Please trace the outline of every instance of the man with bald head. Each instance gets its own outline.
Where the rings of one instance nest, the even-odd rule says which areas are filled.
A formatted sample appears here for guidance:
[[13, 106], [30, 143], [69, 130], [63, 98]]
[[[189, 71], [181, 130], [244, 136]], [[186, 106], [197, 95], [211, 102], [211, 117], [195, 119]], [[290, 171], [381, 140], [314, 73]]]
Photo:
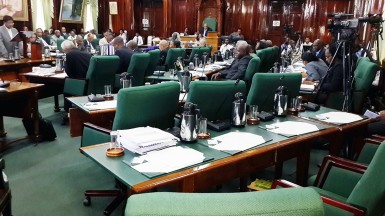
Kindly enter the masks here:
[[122, 72], [127, 72], [127, 70], [129, 66], [131, 58], [134, 53], [135, 52], [127, 48], [124, 44], [124, 39], [120, 36], [117, 37], [112, 40], [112, 45], [116, 51], [115, 50], [115, 55], [119, 56], [119, 58], [120, 60], [118, 69], [116, 73], [119, 74], [124, 73]]
[[317, 57], [321, 59], [326, 63], [325, 50], [323, 42], [319, 39], [316, 39], [313, 44], [312, 46], [313, 50], [313, 52], [315, 55]]
[[142, 51], [139, 47], [138, 49], [138, 43], [134, 40], [129, 40], [131, 41], [127, 42], [127, 47], [130, 51], [131, 50], [136, 53], [142, 53]]
[[55, 30], [53, 37], [52, 35], [51, 38], [50, 42], [52, 46], [57, 46], [57, 40], [60, 39], [64, 40], [64, 39], [61, 35], [61, 34], [60, 30]]
[[232, 80], [243, 79], [247, 68], [248, 64], [252, 57], [249, 54], [249, 44], [245, 41], [238, 41], [236, 45], [236, 58], [228, 68], [212, 75], [212, 79], [215, 80], [223, 79]]

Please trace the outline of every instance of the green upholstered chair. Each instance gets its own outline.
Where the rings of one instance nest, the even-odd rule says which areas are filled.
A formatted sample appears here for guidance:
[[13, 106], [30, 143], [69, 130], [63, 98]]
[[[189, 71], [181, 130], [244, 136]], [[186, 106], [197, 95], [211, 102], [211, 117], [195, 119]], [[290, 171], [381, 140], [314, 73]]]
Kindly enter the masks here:
[[182, 59], [185, 55], [185, 49], [183, 48], [170, 48], [167, 53], [167, 56], [165, 62], [166, 70], [170, 69], [175, 67], [174, 64], [176, 61], [178, 57], [182, 57]]
[[246, 91], [246, 86], [243, 80], [236, 84], [236, 81], [205, 81], [203, 82], [195, 81], [190, 83], [188, 96], [187, 97], [187, 101], [198, 105], [198, 106], [201, 111], [202, 116], [208, 118], [209, 121], [222, 120], [230, 119], [231, 115], [231, 105], [234, 98], [235, 93], [242, 92], [244, 95]]
[[323, 205], [320, 197], [314, 190], [307, 188], [289, 188], [291, 189], [272, 190], [244, 193], [182, 193], [160, 192], [133, 195], [128, 199], [125, 211], [125, 215], [130, 216], [148, 215], [157, 216], [205, 216], [224, 215], [228, 216], [235, 215], [240, 216], [263, 215], [302, 216], [324, 215]]
[[131, 57], [130, 64], [127, 70], [128, 73], [133, 76], [133, 79], [132, 86], [139, 86], [144, 85], [145, 74], [148, 66], [150, 62], [150, 54], [146, 53], [136, 53]]
[[[352, 95], [351, 100], [352, 98], [352, 105], [350, 108], [351, 111], [358, 114], [362, 114], [363, 110], [363, 106], [369, 90], [372, 83], [375, 77], [376, 73], [379, 69], [377, 65], [369, 60], [368, 58], [360, 58], [357, 62], [356, 68], [354, 72], [354, 79]], [[342, 92], [332, 92], [328, 97], [325, 106], [332, 108], [341, 110], [343, 106], [344, 97]]]
[[197, 54], [200, 59], [202, 58], [202, 54], [205, 53], [210, 54], [210, 48], [208, 47], [194, 47], [191, 52], [188, 58], [186, 59], [184, 59], [185, 64], [187, 64], [194, 61], [193, 60], [193, 59], [196, 54]]
[[[149, 126], [164, 129], [170, 128], [174, 126], [174, 117], [177, 112], [180, 89], [180, 85], [176, 82], [168, 82], [153, 85], [128, 88], [119, 90], [117, 98], [117, 106], [114, 120], [112, 130], [119, 130]], [[81, 146], [88, 146], [108, 142], [110, 139], [109, 130], [85, 122], [81, 142]], [[127, 194], [125, 186], [119, 190], [87, 190], [85, 193], [86, 198], [84, 202], [85, 205], [89, 205], [91, 201], [91, 196], [102, 197], [115, 197], [111, 204], [103, 211], [108, 215], [124, 200]], [[118, 180], [117, 179], [118, 185], [121, 185]]]
[[63, 51], [61, 47], [61, 45], [63, 42], [64, 41], [67, 39], [57, 39], [57, 50], [60, 50], [58, 51], [62, 53]]
[[49, 45], [51, 44], [50, 40], [51, 42], [51, 35], [46, 35], [48, 36], [44, 36], [42, 37], [45, 42]]
[[153, 74], [156, 69], [156, 67], [159, 61], [160, 57], [160, 50], [158, 49], [154, 50], [152, 50], [147, 53], [150, 55], [150, 60], [148, 66], [146, 70], [145, 77], [153, 75]]
[[246, 84], [246, 92], [248, 93], [249, 90], [251, 86], [252, 79], [255, 73], [259, 72], [260, 67], [261, 63], [260, 58], [257, 56], [255, 56], [249, 61], [248, 66], [245, 72], [244, 80]]
[[256, 54], [261, 60], [261, 65], [260, 72], [267, 72], [273, 67], [275, 62], [278, 60], [279, 54], [279, 48], [276, 46], [272, 47], [269, 47], [261, 50], [257, 50], [256, 53]]
[[300, 87], [302, 78], [300, 73], [256, 73], [253, 77], [250, 90], [247, 97], [247, 101], [246, 101], [248, 105], [258, 105], [258, 109], [261, 111], [271, 111], [273, 108], [274, 95], [276, 90], [279, 86], [286, 86], [289, 92], [289, 98], [296, 96], [299, 94]]
[[[385, 171], [384, 167], [385, 161], [385, 143], [382, 143], [378, 148], [371, 162], [367, 167], [361, 164], [339, 158], [329, 156], [324, 159], [322, 166], [325, 169], [320, 169], [314, 186], [310, 187], [317, 191], [322, 197], [325, 203], [325, 215], [353, 215], [346, 212], [355, 212], [355, 215], [365, 215], [369, 216], [380, 215], [385, 215]], [[289, 186], [289, 185], [294, 186], [294, 185], [286, 182], [282, 184], [282, 182], [274, 182], [273, 187], [275, 184]], [[335, 207], [340, 205], [340, 208]]]
[[114, 86], [115, 78], [115, 74], [117, 70], [119, 61], [119, 56], [93, 56], [91, 58], [89, 67], [86, 75], [86, 79], [78, 79], [66, 78], [63, 93], [66, 95], [79, 96], [91, 94], [91, 93], [96, 94], [104, 94], [104, 85], [109, 85]]
[[210, 28], [211, 28], [212, 31], [217, 31], [217, 19], [209, 17], [207, 17], [203, 20], [202, 25], [203, 26], [206, 22], [208, 26]]

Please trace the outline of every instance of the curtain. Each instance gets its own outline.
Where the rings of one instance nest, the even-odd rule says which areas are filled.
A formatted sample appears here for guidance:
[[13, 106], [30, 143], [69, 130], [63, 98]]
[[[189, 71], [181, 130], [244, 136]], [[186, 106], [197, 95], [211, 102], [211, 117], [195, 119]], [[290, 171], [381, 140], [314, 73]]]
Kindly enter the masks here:
[[[98, 0], [85, 0], [85, 5], [83, 17], [83, 26], [87, 26], [86, 23], [90, 23], [91, 22], [94, 29], [98, 32], [98, 26], [97, 22], [98, 14]], [[87, 7], [88, 3], [90, 6], [91, 12], [90, 16], [88, 14]], [[90, 20], [88, 20], [89, 17], [92, 19]]]
[[[52, 22], [54, 10], [54, 7], [53, 0], [31, 0], [32, 20], [33, 26], [33, 30], [37, 28], [37, 15], [38, 17], [37, 11], [37, 7], [41, 7], [43, 14], [39, 16], [43, 16], [44, 24], [47, 30], [48, 29], [52, 27]], [[41, 4], [38, 3], [38, 1], [41, 1]]]

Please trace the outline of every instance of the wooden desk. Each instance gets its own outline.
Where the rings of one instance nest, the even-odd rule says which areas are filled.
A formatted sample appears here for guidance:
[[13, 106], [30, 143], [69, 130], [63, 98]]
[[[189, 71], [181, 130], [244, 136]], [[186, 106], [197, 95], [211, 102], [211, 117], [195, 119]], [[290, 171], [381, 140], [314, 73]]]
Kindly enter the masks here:
[[27, 73], [31, 71], [33, 66], [38, 66], [41, 64], [51, 64], [57, 59], [55, 58], [49, 57], [51, 58], [45, 58], [37, 60], [32, 60], [28, 58], [26, 58], [12, 62], [10, 62], [0, 61], [0, 73], [4, 80], [11, 80], [18, 79], [21, 81], [25, 81], [22, 76], [19, 75], [22, 73]]
[[0, 136], [3, 137], [7, 134], [4, 128], [3, 116], [7, 116], [14, 117], [23, 118], [27, 119], [32, 118], [34, 123], [34, 137], [30, 137], [35, 141], [39, 141], [39, 122], [38, 99], [38, 93], [39, 89], [43, 87], [43, 84], [37, 84], [22, 82], [12, 82], [10, 86], [7, 89], [8, 92], [4, 92], [0, 93], [0, 104], [1, 102], [0, 111]]
[[321, 106], [320, 110], [316, 111], [306, 111], [299, 114], [301, 118], [307, 119], [315, 122], [336, 127], [341, 131], [341, 135], [340, 140], [336, 145], [330, 145], [329, 148], [330, 154], [337, 156], [339, 156], [346, 142], [350, 142], [351, 148], [351, 152], [349, 156], [351, 157], [355, 156], [359, 152], [360, 152], [364, 144], [364, 140], [368, 124], [373, 122], [376, 120], [365, 118], [362, 120], [346, 124], [337, 124], [327, 123], [320, 121], [316, 119], [316, 115], [317, 115], [329, 112], [343, 112], [341, 111]]
[[[315, 124], [324, 130], [290, 138], [272, 133], [257, 126], [247, 126], [243, 128], [234, 128], [230, 131], [238, 130], [242, 132], [248, 132], [260, 135], [266, 139], [271, 141], [249, 150], [233, 155], [207, 147], [206, 140], [198, 140], [198, 144], [186, 144], [180, 143], [177, 145], [187, 146], [201, 152], [203, 152], [206, 158], [214, 158], [211, 161], [175, 172], [162, 175], [154, 178], [150, 178], [138, 172], [122, 161], [130, 162], [136, 155], [126, 150], [125, 155], [119, 158], [110, 158], [105, 155], [108, 144], [97, 145], [80, 148], [80, 151], [89, 157], [112, 174], [130, 189], [129, 194], [134, 193], [141, 193], [149, 191], [161, 186], [170, 185], [176, 186], [178, 191], [187, 192], [193, 192], [202, 191], [236, 178], [244, 178], [256, 171], [273, 165], [293, 157], [297, 157], [297, 182], [301, 184], [305, 184], [308, 173], [310, 150], [309, 142], [320, 137], [325, 137], [331, 138], [340, 132], [337, 128]], [[213, 137], [229, 132], [216, 132], [210, 131]], [[291, 117], [278, 119], [276, 121], [292, 120], [297, 118]]]
[[35, 73], [21, 73], [20, 75], [25, 77], [25, 79], [32, 83], [39, 83], [44, 84], [44, 86], [39, 92], [39, 98], [44, 98], [53, 96], [54, 98], [54, 111], [56, 112], [60, 111], [59, 104], [58, 95], [63, 94], [64, 85], [65, 81], [65, 77], [61, 76], [62, 72], [61, 72], [51, 76], [44, 76], [38, 75]]

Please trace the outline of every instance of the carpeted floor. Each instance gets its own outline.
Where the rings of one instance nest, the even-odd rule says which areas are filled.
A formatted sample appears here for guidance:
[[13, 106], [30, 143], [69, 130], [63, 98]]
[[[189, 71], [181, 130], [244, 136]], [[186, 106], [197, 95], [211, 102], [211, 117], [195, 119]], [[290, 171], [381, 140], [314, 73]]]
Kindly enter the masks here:
[[[55, 113], [53, 110], [53, 98], [39, 100], [39, 111], [43, 117], [52, 121], [57, 134], [56, 140], [51, 142], [42, 142], [36, 145], [28, 141], [22, 141], [15, 144], [1, 154], [6, 163], [5, 171], [8, 177], [12, 193], [12, 210], [14, 216], [62, 216], [75, 215], [79, 216], [98, 215], [103, 215], [103, 210], [113, 198], [93, 198], [91, 206], [87, 207], [83, 206], [84, 192], [87, 189], [113, 189], [114, 184], [114, 179], [110, 174], [88, 158], [83, 155], [79, 152], [80, 138], [71, 138], [69, 134], [69, 126], [61, 126], [61, 117], [65, 114], [62, 112]], [[5, 128], [8, 132], [6, 140], [13, 140], [26, 134], [21, 119], [4, 117]], [[327, 152], [320, 150], [312, 150], [311, 161], [309, 173], [314, 175], [318, 170], [317, 165]], [[295, 159], [284, 163], [284, 174], [283, 178], [290, 180], [295, 180]], [[219, 190], [222, 192], [233, 192], [238, 190], [238, 180], [227, 183]], [[257, 178], [272, 179], [274, 169], [270, 168], [257, 173]], [[123, 203], [112, 215], [122, 215], [124, 207]]]

